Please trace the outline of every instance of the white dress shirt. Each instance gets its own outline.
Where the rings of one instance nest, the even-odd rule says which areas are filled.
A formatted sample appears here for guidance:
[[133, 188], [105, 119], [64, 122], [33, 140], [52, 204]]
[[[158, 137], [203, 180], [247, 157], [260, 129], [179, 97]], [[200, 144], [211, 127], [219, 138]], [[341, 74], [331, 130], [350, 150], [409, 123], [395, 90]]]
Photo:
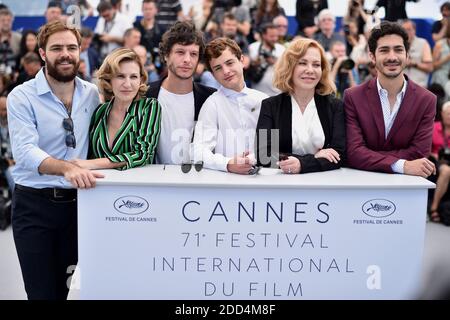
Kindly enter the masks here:
[[300, 155], [310, 154], [314, 154], [323, 148], [325, 140], [324, 132], [319, 118], [315, 101], [313, 97], [307, 105], [303, 113], [302, 113], [298, 104], [293, 96], [291, 96], [292, 108], [292, 153]]
[[200, 112], [198, 121], [195, 130], [194, 139], [193, 158], [196, 161], [203, 160], [204, 167], [216, 170], [227, 171], [227, 165], [230, 159], [237, 155], [241, 155], [246, 151], [253, 152], [256, 127], [260, 111], [262, 100], [268, 97], [265, 93], [245, 87], [239, 92], [221, 87], [218, 91], [212, 94], [205, 102]]
[[[382, 88], [378, 78], [377, 79], [377, 86], [378, 92], [380, 99], [381, 104], [385, 128], [385, 139], [386, 139], [392, 127], [399, 110], [405, 94], [407, 87], [407, 83], [406, 78], [401, 91], [397, 94], [396, 101], [393, 108], [391, 113], [390, 103], [388, 98], [388, 94], [387, 90]], [[406, 160], [400, 159], [391, 165], [392, 170], [397, 173], [404, 173], [404, 164]]]

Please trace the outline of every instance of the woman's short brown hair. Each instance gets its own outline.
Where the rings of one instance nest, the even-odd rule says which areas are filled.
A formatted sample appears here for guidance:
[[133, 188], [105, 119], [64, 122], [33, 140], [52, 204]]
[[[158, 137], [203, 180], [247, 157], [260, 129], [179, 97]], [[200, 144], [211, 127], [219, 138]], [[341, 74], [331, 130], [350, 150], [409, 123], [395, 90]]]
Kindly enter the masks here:
[[137, 98], [144, 97], [147, 91], [148, 87], [147, 83], [148, 75], [144, 68], [141, 61], [139, 57], [133, 50], [126, 48], [118, 48], [113, 51], [106, 57], [98, 71], [97, 76], [98, 80], [98, 85], [100, 92], [104, 95], [105, 101], [109, 101], [114, 95], [112, 90], [111, 79], [115, 77], [119, 72], [120, 63], [130, 61], [136, 62], [139, 66], [141, 78], [141, 84], [138, 91]]
[[45, 50], [48, 42], [49, 37], [54, 34], [60, 32], [68, 31], [72, 32], [75, 36], [79, 47], [81, 44], [81, 36], [79, 30], [74, 27], [70, 26], [58, 20], [46, 24], [41, 27], [38, 34], [37, 39], [38, 43], [38, 47]]
[[291, 94], [294, 92], [293, 77], [293, 72], [299, 61], [306, 53], [307, 49], [311, 47], [316, 48], [319, 50], [321, 58], [322, 77], [316, 87], [316, 93], [323, 95], [331, 94], [336, 92], [336, 87], [330, 78], [330, 66], [326, 58], [324, 50], [318, 42], [314, 40], [303, 38], [293, 41], [278, 60], [275, 67], [275, 73], [273, 82], [274, 86], [283, 92], [287, 92]]

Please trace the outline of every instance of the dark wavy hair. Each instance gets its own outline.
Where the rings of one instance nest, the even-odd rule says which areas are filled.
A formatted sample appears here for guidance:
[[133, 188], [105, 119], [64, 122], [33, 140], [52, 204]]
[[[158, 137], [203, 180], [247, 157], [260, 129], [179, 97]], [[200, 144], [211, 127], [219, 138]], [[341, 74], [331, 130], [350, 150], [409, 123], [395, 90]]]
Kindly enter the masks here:
[[28, 51], [27, 47], [26, 46], [26, 39], [29, 34], [33, 34], [36, 38], [36, 46], [34, 50], [33, 51], [38, 54], [39, 54], [38, 46], [37, 41], [37, 33], [33, 30], [24, 30], [22, 33], [22, 37], [20, 43], [19, 57], [20, 56], [24, 56]]
[[163, 34], [161, 42], [159, 46], [160, 56], [165, 64], [165, 57], [169, 55], [172, 48], [175, 44], [188, 45], [194, 44], [199, 45], [199, 61], [203, 60], [205, 45], [202, 32], [197, 30], [192, 22], [186, 21], [177, 21], [172, 27]]
[[370, 52], [375, 55], [375, 53], [378, 44], [378, 40], [382, 37], [389, 35], [396, 35], [400, 36], [403, 40], [404, 45], [407, 53], [409, 51], [409, 47], [408, 36], [406, 32], [402, 26], [395, 22], [384, 21], [380, 25], [373, 28], [368, 40], [368, 44]]

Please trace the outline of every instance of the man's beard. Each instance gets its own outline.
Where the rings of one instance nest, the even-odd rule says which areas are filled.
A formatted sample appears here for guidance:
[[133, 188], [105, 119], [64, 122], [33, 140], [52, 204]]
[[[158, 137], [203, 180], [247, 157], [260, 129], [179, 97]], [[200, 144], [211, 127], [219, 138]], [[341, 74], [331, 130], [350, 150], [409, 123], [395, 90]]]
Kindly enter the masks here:
[[[381, 72], [385, 77], [390, 79], [394, 79], [401, 75], [403, 72], [406, 66], [401, 64], [403, 63], [402, 62], [398, 62], [398, 66], [400, 67], [400, 71], [396, 73], [390, 74], [389, 74], [385, 72]], [[383, 64], [385, 63], [382, 63], [382, 66], [387, 68], [388, 67]], [[389, 63], [389, 62], [390, 61], [386, 62]]]
[[168, 69], [172, 72], [174, 76], [180, 79], [184, 80], [191, 79], [193, 76], [195, 72], [195, 67], [193, 70], [192, 74], [189, 76], [183, 76], [177, 73], [177, 71], [176, 67], [172, 64], [170, 64], [169, 66], [168, 64]]
[[[51, 64], [49, 60], [46, 57], [46, 67], [48, 74], [49, 75], [56, 80], [56, 81], [65, 83], [70, 82], [74, 80], [78, 72], [80, 61], [76, 62], [74, 60], [68, 59], [62, 59], [55, 61], [55, 64]], [[69, 73], [62, 73], [58, 71], [56, 65], [63, 62], [68, 62], [72, 65], [74, 66], [73, 71]]]
[[394, 74], [381, 73], [387, 78], [390, 79], [395, 79], [401, 75], [402, 74], [402, 70], [401, 72]]

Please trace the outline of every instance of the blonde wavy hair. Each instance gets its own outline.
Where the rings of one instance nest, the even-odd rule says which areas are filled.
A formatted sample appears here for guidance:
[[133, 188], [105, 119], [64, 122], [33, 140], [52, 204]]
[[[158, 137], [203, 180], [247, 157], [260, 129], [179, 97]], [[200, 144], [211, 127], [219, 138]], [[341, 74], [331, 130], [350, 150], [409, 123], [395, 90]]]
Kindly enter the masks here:
[[336, 92], [336, 87], [334, 83], [330, 78], [330, 66], [326, 58], [324, 50], [318, 42], [314, 40], [303, 38], [301, 38], [293, 41], [278, 60], [275, 66], [275, 73], [273, 83], [274, 86], [283, 92], [287, 92], [291, 94], [294, 92], [293, 75], [294, 70], [300, 60], [306, 53], [307, 49], [311, 47], [316, 48], [319, 50], [321, 58], [321, 63], [322, 75], [320, 80], [316, 87], [316, 93], [320, 95], [328, 95]]
[[98, 85], [100, 93], [103, 94], [105, 101], [111, 100], [114, 95], [111, 83], [111, 79], [115, 77], [119, 72], [120, 63], [130, 61], [136, 62], [139, 66], [141, 79], [141, 85], [140, 85], [136, 99], [139, 99], [145, 96], [148, 88], [147, 82], [148, 80], [148, 76], [140, 59], [138, 55], [133, 50], [126, 48], [118, 48], [113, 51], [106, 57], [98, 71], [97, 76], [99, 81]]

